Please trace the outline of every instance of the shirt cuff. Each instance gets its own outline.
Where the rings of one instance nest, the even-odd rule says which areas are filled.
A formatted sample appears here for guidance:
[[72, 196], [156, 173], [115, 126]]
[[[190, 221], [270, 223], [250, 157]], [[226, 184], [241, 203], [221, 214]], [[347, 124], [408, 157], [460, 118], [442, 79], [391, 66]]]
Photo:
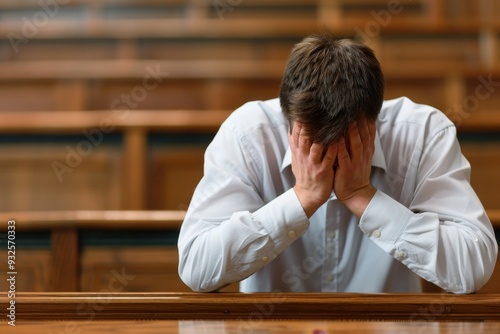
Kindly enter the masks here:
[[277, 252], [282, 251], [298, 238], [303, 235], [308, 228], [310, 223], [300, 203], [294, 190], [290, 189], [253, 213], [252, 218], [258, 221], [267, 232], [269, 236], [273, 241]]
[[394, 248], [396, 243], [401, 236], [412, 216], [413, 212], [400, 203], [378, 189], [377, 191], [365, 210], [359, 222], [359, 226], [362, 231], [381, 248], [388, 253], [394, 253]]

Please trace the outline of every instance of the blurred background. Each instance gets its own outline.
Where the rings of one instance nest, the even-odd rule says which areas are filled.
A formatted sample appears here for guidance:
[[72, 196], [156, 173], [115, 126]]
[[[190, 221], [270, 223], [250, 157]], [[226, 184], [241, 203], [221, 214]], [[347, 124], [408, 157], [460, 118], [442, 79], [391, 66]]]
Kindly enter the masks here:
[[[130, 0], [1, 0], [0, 5], [0, 204], [0, 211], [9, 213], [8, 219], [16, 219], [18, 234], [19, 289], [25, 291], [98, 291], [108, 288], [112, 279], [126, 272], [130, 280], [122, 282], [118, 291], [185, 291], [176, 274], [176, 224], [151, 229], [146, 221], [163, 221], [161, 211], [181, 212], [187, 208], [192, 193], [202, 174], [203, 152], [222, 121], [231, 111], [250, 100], [276, 98], [286, 60], [292, 46], [308, 34], [327, 29], [341, 37], [360, 38], [375, 50], [386, 76], [386, 98], [406, 96], [420, 103], [429, 104], [445, 112], [456, 124], [463, 151], [472, 166], [472, 183], [491, 217], [498, 217], [500, 178], [500, 20], [500, 2], [493, 0]], [[81, 211], [127, 212], [132, 210], [161, 214], [135, 218], [136, 226], [119, 228], [128, 216], [106, 214], [81, 216]], [[500, 275], [496, 275], [485, 291], [500, 291]], [[95, 225], [79, 224], [86, 219]], [[55, 211], [65, 215], [46, 216]], [[57, 224], [65, 227], [54, 232]]]

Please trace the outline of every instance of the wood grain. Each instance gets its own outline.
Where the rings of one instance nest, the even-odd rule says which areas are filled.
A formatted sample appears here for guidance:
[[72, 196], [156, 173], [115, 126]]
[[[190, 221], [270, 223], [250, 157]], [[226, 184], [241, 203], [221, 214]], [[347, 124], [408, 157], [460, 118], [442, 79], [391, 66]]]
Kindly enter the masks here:
[[79, 262], [80, 258], [79, 254], [78, 231], [74, 228], [55, 229], [51, 234], [52, 244], [52, 264], [51, 279], [52, 291], [79, 291], [78, 281], [79, 283]]
[[[152, 229], [165, 230], [179, 230], [186, 212], [182, 210], [69, 210], [63, 211], [36, 211], [0, 212], [0, 221], [6, 221], [10, 219], [15, 219], [17, 223], [16, 230], [21, 231], [29, 231], [50, 230], [60, 228], [74, 227], [78, 229], [109, 230], [128, 230], [133, 229], [148, 230]], [[5, 223], [0, 226], [0, 231], [6, 231]]]
[[[108, 293], [16, 293], [16, 315], [19, 319], [32, 320], [107, 320], [126, 319], [130, 320], [187, 319], [322, 319], [382, 320], [425, 321], [467, 321], [500, 320], [500, 294], [459, 295], [443, 294], [365, 294], [341, 293], [226, 293]], [[0, 308], [5, 314], [8, 299], [3, 295], [0, 299]]]
[[[223, 321], [211, 320], [197, 320], [193, 321], [185, 320], [129, 321], [125, 320], [119, 321], [29, 321], [19, 320], [14, 332], [18, 334], [47, 333], [82, 333], [105, 334], [111, 333], [122, 334], [196, 334], [200, 333], [207, 334], [245, 333], [288, 334], [319, 334], [334, 333], [355, 334], [418, 333], [434, 334], [443, 333], [457, 333], [498, 334], [500, 330], [500, 322], [448, 322], [426, 321], [417, 322], [403, 321], [326, 321], [308, 320], [252, 321], [244, 320], [227, 320]], [[0, 322], [0, 327], [5, 325]]]

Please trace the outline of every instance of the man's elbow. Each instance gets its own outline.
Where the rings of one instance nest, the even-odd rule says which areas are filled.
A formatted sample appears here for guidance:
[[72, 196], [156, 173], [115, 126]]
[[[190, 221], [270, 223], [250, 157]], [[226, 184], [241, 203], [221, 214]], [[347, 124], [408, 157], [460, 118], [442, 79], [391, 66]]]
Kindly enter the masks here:
[[478, 292], [487, 284], [494, 272], [497, 260], [498, 252], [498, 245], [495, 239], [493, 242], [484, 244], [485, 250], [476, 252], [482, 255], [475, 256], [471, 256], [470, 267], [463, 267], [460, 276], [459, 284], [451, 284], [445, 287], [445, 290], [451, 293], [460, 294], [469, 294]]
[[221, 288], [222, 284], [216, 280], [212, 279], [207, 279], [207, 275], [200, 273], [200, 268], [195, 269], [188, 265], [180, 261], [178, 271], [179, 276], [183, 283], [193, 291], [196, 292], [212, 292], [216, 291]]

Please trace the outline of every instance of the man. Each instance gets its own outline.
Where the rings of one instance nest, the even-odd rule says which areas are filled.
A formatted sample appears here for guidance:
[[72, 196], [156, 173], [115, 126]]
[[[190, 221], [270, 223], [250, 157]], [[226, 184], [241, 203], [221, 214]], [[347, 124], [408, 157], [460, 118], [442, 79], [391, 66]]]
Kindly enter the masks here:
[[224, 123], [206, 151], [204, 175], [196, 190], [181, 229], [178, 245], [180, 258], [179, 273], [184, 282], [195, 291], [214, 291], [231, 283], [240, 281], [240, 290], [246, 292], [272, 291], [421, 292], [420, 277], [452, 293], [471, 293], [481, 288], [491, 276], [497, 257], [497, 245], [491, 224], [469, 182], [470, 166], [461, 153], [454, 125], [439, 111], [429, 106], [416, 104], [405, 97], [383, 102], [384, 80], [379, 63], [370, 48], [350, 40], [336, 40], [328, 34], [309, 36], [294, 47], [288, 61], [278, 99], [247, 103], [233, 113]]

